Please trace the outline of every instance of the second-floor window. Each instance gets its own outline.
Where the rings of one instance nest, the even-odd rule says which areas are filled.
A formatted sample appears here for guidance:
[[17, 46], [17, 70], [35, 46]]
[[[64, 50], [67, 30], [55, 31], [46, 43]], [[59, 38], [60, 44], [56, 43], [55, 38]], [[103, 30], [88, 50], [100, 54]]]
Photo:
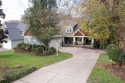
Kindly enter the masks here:
[[73, 31], [72, 27], [70, 27], [68, 26], [65, 30], [66, 33], [72, 33]]

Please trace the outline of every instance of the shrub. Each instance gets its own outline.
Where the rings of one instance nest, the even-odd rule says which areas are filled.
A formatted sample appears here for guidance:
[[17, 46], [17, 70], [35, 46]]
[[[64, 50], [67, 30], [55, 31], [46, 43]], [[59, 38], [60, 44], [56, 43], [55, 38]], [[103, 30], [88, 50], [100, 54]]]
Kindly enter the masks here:
[[0, 83], [9, 83], [19, 79], [23, 77], [36, 70], [38, 68], [34, 67], [32, 67], [30, 68], [17, 70], [14, 70], [6, 72], [2, 80], [0, 80]]
[[39, 45], [35, 46], [38, 47], [42, 47]]
[[35, 51], [37, 46], [38, 45], [34, 44], [32, 46], [32, 51]]
[[35, 50], [35, 54], [37, 55], [41, 54], [42, 50], [42, 48], [41, 47], [37, 47]]
[[16, 47], [19, 49], [20, 49], [20, 48], [22, 44], [23, 43], [18, 43]]
[[125, 52], [124, 50], [121, 54], [119, 59], [123, 62], [125, 63]]
[[35, 48], [38, 46], [35, 44], [33, 44], [32, 47]]
[[32, 45], [31, 44], [27, 44], [26, 47], [29, 52], [32, 48]]
[[119, 47], [113, 44], [112, 44], [108, 46], [107, 45], [106, 52], [107, 50], [107, 54], [109, 58], [110, 59], [116, 62], [118, 62], [119, 56], [120, 56], [120, 52], [121, 52]]
[[22, 42], [21, 45], [22, 43], [21, 47], [22, 45], [26, 46], [26, 43]]
[[45, 46], [43, 45], [41, 45], [42, 50], [45, 51]]
[[37, 48], [32, 47], [32, 48], [33, 53], [36, 49]]
[[51, 53], [55, 53], [56, 51], [57, 50], [53, 47], [49, 48], [48, 52]]
[[22, 44], [20, 48], [21, 50], [25, 50], [26, 46], [25, 44]]

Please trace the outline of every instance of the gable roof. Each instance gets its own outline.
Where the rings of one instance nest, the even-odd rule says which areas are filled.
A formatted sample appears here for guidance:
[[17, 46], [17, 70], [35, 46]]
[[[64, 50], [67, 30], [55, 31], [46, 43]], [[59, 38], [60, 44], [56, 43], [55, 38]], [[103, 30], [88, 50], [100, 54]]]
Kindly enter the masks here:
[[78, 24], [75, 20], [71, 19], [67, 19], [65, 20], [61, 20], [63, 21], [59, 22], [58, 26], [60, 27], [60, 32], [58, 32], [62, 35], [65, 35], [63, 34], [68, 35], [72, 35], [72, 33], [65, 33], [65, 28], [68, 28], [65, 26], [69, 26], [73, 27]]
[[68, 20], [62, 20], [58, 25], [58, 26], [62, 26], [62, 27], [66, 26], [70, 26], [74, 27], [77, 23], [76, 21], [72, 19], [73, 20], [66, 19]]
[[[72, 19], [64, 19], [66, 20], [61, 20], [57, 26], [59, 26], [59, 30], [60, 28], [58, 36], [59, 35], [60, 35], [63, 36], [61, 35], [66, 36], [75, 36], [72, 34], [75, 32], [79, 29], [78, 24], [78, 22]], [[73, 33], [66, 33], [65, 32], [65, 28], [66, 30], [67, 26], [69, 26], [73, 28]], [[30, 29], [27, 29], [24, 34], [26, 36], [32, 36], [30, 31], [28, 30]], [[81, 32], [81, 31], [80, 30], [80, 32]]]
[[17, 29], [18, 29], [23, 32], [27, 29], [27, 25], [23, 23], [19, 23], [17, 27]]
[[22, 34], [19, 29], [11, 28], [7, 28], [4, 30], [8, 30], [9, 34], [8, 33], [8, 38], [11, 40], [23, 40], [24, 38], [22, 35]]
[[[8, 34], [8, 37], [10, 40], [23, 40], [25, 38], [22, 35], [21, 31], [23, 31], [24, 28], [23, 29], [21, 29], [21, 26], [19, 25], [20, 23], [16, 22], [16, 23], [13, 23], [13, 22], [6, 22], [4, 23], [5, 26], [3, 27], [5, 30], [8, 30], [9, 34]], [[22, 25], [22, 24], [21, 24]], [[19, 27], [18, 27], [19, 26]], [[24, 26], [23, 26], [24, 27]]]
[[75, 31], [73, 35], [76, 36], [84, 36], [84, 33], [81, 31], [80, 30], [79, 28], [76, 32]]
[[5, 22], [4, 24], [7, 26], [3, 28], [10, 28], [8, 29], [13, 28], [17, 28], [17, 27], [19, 23], [15, 23]]

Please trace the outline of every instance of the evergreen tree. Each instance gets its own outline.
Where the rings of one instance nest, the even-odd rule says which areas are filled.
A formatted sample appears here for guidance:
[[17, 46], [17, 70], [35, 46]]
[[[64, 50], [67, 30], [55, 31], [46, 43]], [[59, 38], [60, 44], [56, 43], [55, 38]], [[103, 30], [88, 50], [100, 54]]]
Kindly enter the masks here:
[[[0, 29], [0, 43], [6, 42], [4, 43], [8, 42], [4, 39], [7, 38], [8, 31], [7, 30], [5, 31], [2, 29]], [[3, 13], [3, 9], [0, 9], [0, 17], [4, 19], [5, 18], [5, 14]], [[2, 1], [0, 1], [0, 8], [2, 5]], [[1, 21], [0, 22], [0, 26], [2, 26]]]

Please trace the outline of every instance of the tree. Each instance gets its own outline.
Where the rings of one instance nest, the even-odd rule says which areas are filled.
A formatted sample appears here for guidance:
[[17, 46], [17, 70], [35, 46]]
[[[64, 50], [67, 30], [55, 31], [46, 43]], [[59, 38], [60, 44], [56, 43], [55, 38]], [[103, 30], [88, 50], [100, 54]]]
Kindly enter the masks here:
[[[0, 43], [6, 42], [4, 43], [8, 42], [4, 39], [7, 38], [8, 31], [7, 30], [5, 31], [2, 29], [0, 29]], [[0, 17], [4, 19], [5, 18], [5, 14], [3, 13], [3, 9], [0, 9]], [[2, 5], [2, 1], [0, 1], [0, 8]], [[2, 26], [1, 21], [0, 22], [0, 26]]]
[[21, 18], [21, 21], [26, 24], [30, 23], [27, 21], [29, 21], [30, 13], [30, 7], [28, 8], [24, 11], [24, 13]]
[[27, 19], [26, 18], [22, 19], [24, 20], [28, 23], [30, 32], [31, 32], [32, 36], [38, 40], [39, 42], [44, 43], [46, 48], [46, 52], [48, 51], [48, 47], [50, 42], [54, 37], [54, 35], [56, 35], [58, 31], [58, 29], [57, 25], [59, 21], [58, 18], [57, 14], [55, 10], [56, 10], [56, 0], [32, 0], [32, 4], [33, 6], [28, 9], [28, 13], [29, 15]]
[[82, 25], [82, 27], [89, 32], [90, 32], [91, 36], [94, 37], [99, 38], [101, 40], [106, 40], [110, 38], [110, 42], [115, 41], [117, 44], [118, 42], [119, 47], [123, 50], [125, 50], [125, 44], [124, 40], [125, 32], [124, 34], [125, 30], [125, 27], [124, 29], [125, 25], [124, 26], [125, 22], [125, 1], [123, 0], [84, 0], [82, 4], [82, 9], [84, 9], [84, 11], [82, 13], [83, 17], [81, 25]]

